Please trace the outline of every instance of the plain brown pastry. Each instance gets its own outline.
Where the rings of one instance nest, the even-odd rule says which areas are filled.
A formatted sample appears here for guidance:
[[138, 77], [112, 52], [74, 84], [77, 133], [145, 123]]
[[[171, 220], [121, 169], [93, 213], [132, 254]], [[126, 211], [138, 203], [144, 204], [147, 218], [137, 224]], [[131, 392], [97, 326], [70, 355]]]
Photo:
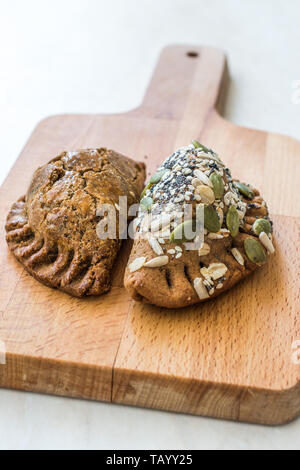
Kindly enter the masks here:
[[[209, 300], [226, 291], [267, 261], [267, 255], [274, 252], [272, 240], [272, 223], [269, 218], [267, 206], [257, 190], [248, 185], [232, 179], [230, 170], [226, 167], [215, 152], [195, 141], [190, 146], [181, 148], [170, 156], [160, 167], [144, 189], [136, 222], [137, 230], [136, 237], [125, 274], [124, 285], [134, 300], [169, 308], [178, 308]], [[204, 216], [204, 238], [198, 249], [187, 250], [186, 242], [196, 241], [197, 233], [194, 240], [182, 237], [185, 224], [194, 223], [196, 205], [202, 205]], [[192, 204], [192, 217], [186, 221], [182, 219], [183, 210], [188, 204]]]
[[38, 281], [78, 297], [86, 295], [97, 295], [107, 292], [110, 288], [112, 267], [121, 245], [121, 240], [117, 239], [100, 240], [95, 232], [99, 219], [97, 211], [104, 202], [118, 206], [120, 196], [127, 196], [129, 205], [138, 202], [145, 178], [145, 165], [134, 161], [112, 150], [101, 148], [62, 153], [45, 165], [37, 169], [33, 176], [27, 195], [13, 205], [8, 215], [6, 224], [7, 240], [9, 247], [16, 257]]

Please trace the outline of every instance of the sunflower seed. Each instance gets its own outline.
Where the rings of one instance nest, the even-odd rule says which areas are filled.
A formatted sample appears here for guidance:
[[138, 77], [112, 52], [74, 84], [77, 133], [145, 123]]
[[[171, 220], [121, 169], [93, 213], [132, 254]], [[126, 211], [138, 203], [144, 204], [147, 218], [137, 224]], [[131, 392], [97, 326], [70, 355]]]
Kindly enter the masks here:
[[244, 259], [242, 255], [238, 249], [237, 248], [233, 248], [232, 247], [231, 252], [233, 256], [239, 264], [243, 266], [244, 264]]
[[183, 201], [184, 197], [183, 195], [180, 195], [174, 199], [175, 204], [176, 203], [180, 203], [179, 202]]
[[228, 191], [224, 196], [224, 202], [226, 206], [229, 206], [231, 203], [232, 198], [233, 200], [233, 193], [230, 191]]
[[200, 278], [195, 278], [193, 282], [194, 288], [199, 298], [202, 300], [209, 298], [209, 295], [205, 286], [203, 283], [203, 280]]
[[217, 213], [220, 221], [220, 226], [222, 226], [224, 217], [224, 215], [223, 211], [219, 206], [216, 210]]
[[[163, 238], [164, 239], [169, 239], [170, 235], [170, 227], [166, 228], [163, 231], [159, 232], [159, 236]], [[165, 244], [165, 241], [164, 242]]]
[[140, 258], [136, 258], [128, 267], [130, 272], [132, 273], [138, 270], [144, 265], [146, 261], [146, 257], [138, 257]]
[[157, 239], [150, 237], [148, 237], [148, 241], [152, 249], [157, 255], [161, 255], [163, 254], [163, 250], [158, 241], [157, 240]]
[[160, 267], [166, 265], [169, 261], [169, 260], [168, 256], [164, 255], [165, 256], [160, 256], [152, 259], [145, 263], [143, 267], [152, 268]]
[[205, 173], [198, 169], [195, 169], [194, 172], [194, 176], [201, 181], [201, 182], [210, 187], [213, 187], [212, 183]]
[[276, 251], [275, 250], [272, 241], [270, 240], [268, 236], [265, 232], [261, 232], [259, 235], [259, 239], [260, 241], [271, 255], [272, 254]]
[[167, 214], [163, 213], [164, 214], [160, 214], [156, 219], [152, 221], [151, 226], [151, 230], [152, 232], [156, 232], [161, 229], [161, 230], [170, 225], [170, 223], [173, 219], [174, 218], [174, 214], [166, 213]]

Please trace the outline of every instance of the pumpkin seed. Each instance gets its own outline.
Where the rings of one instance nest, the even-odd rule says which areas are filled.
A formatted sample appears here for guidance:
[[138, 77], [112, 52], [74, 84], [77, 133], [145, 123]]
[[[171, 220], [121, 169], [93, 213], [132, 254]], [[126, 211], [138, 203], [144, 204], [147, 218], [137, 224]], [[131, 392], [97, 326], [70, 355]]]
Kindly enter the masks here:
[[194, 147], [195, 148], [199, 148], [205, 152], [206, 153], [208, 153], [212, 151], [206, 147], [196, 140], [193, 140], [192, 143]]
[[[191, 232], [194, 232], [196, 227], [196, 221], [191, 219], [190, 219], [176, 226], [176, 227], [173, 231], [170, 236], [170, 241], [176, 243], [183, 243], [191, 240], [195, 237], [195, 233], [191, 234]], [[190, 233], [192, 236], [191, 238], [187, 238]]]
[[231, 205], [228, 210], [226, 216], [226, 223], [228, 230], [229, 230], [232, 237], [236, 237], [239, 232], [239, 224], [240, 220], [239, 219], [239, 215], [237, 209], [233, 206]]
[[149, 182], [144, 188], [141, 194], [140, 199], [140, 200], [144, 198], [143, 197], [145, 196], [147, 190], [151, 188], [151, 187], [154, 185]]
[[250, 261], [258, 265], [263, 265], [266, 261], [266, 254], [264, 249], [260, 243], [259, 242], [259, 241], [253, 238], [246, 238], [244, 241], [244, 248], [247, 256]]
[[140, 202], [141, 209], [148, 212], [150, 211], [153, 204], [153, 199], [150, 197], [143, 197], [143, 198]]
[[271, 231], [271, 225], [269, 221], [269, 220], [261, 218], [262, 219], [258, 219], [253, 223], [252, 228], [252, 230], [258, 237], [261, 232], [265, 232], [268, 235]]
[[153, 175], [152, 175], [149, 181], [149, 182], [151, 185], [156, 184], [160, 181], [166, 171], [168, 171], [168, 169], [163, 169], [158, 171]]
[[250, 186], [240, 182], [233, 182], [234, 185], [238, 190], [241, 194], [250, 199], [253, 199], [254, 195], [254, 194]]
[[213, 207], [205, 204], [204, 209], [204, 226], [209, 232], [213, 232], [215, 233], [219, 231], [220, 229], [220, 221], [217, 213]]
[[215, 172], [211, 174], [209, 178], [213, 186], [213, 189], [215, 196], [216, 199], [220, 199], [223, 197], [224, 193], [224, 183], [222, 178], [221, 175]]

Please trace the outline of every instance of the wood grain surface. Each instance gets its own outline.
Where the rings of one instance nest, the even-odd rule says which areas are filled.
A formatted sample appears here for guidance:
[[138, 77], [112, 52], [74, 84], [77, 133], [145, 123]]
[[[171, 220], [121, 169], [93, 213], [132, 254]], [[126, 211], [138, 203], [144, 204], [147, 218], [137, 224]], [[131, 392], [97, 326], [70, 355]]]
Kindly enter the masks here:
[[[213, 48], [170, 46], [163, 51], [142, 105], [138, 108], [125, 114], [107, 115], [62, 115], [50, 117], [39, 123], [0, 190], [0, 341], [6, 346], [6, 365], [0, 365], [0, 386], [25, 390], [106, 401], [265, 424], [281, 424], [300, 415], [300, 365], [291, 346], [300, 339], [299, 264], [300, 199], [298, 184], [300, 169], [300, 143], [287, 137], [239, 127], [223, 119], [220, 113], [226, 96], [227, 68], [224, 53]], [[194, 137], [215, 149], [231, 169], [234, 176], [255, 185], [267, 201], [274, 221], [276, 254], [271, 257], [268, 264], [227, 293], [205, 304], [175, 311], [134, 303], [123, 288], [123, 273], [130, 248], [130, 241], [125, 243], [114, 269], [113, 288], [109, 294], [97, 298], [77, 299], [41, 285], [28, 275], [7, 249], [4, 230], [5, 217], [11, 204], [25, 192], [34, 169], [62, 151], [88, 147], [106, 146], [146, 163], [149, 175], [176, 147], [189, 143]]]

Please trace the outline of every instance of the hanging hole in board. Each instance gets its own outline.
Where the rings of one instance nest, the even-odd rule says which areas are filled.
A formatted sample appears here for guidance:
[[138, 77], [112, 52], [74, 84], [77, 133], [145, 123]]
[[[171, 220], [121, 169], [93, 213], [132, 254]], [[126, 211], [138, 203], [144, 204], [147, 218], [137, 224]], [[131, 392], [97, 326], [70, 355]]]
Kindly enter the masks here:
[[199, 55], [199, 53], [195, 51], [189, 51], [185, 54], [189, 57], [192, 58], [197, 58]]

